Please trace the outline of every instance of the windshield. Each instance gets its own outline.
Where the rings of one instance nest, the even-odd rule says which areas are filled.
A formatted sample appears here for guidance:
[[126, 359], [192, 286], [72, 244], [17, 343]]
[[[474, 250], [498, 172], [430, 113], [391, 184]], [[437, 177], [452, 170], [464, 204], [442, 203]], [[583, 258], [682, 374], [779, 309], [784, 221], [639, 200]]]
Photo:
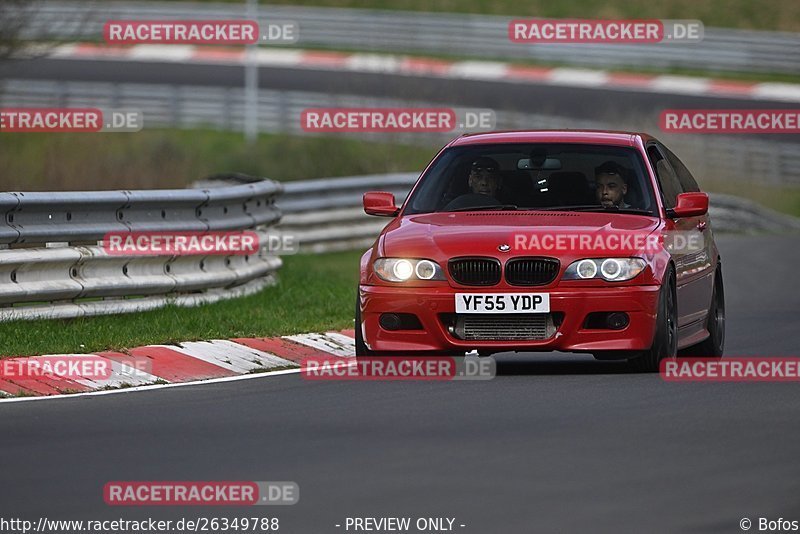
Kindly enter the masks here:
[[639, 153], [634, 148], [580, 144], [529, 144], [494, 144], [454, 147], [443, 152], [423, 177], [407, 203], [404, 214], [482, 210], [531, 210], [610, 211], [655, 215], [656, 206], [650, 181]]

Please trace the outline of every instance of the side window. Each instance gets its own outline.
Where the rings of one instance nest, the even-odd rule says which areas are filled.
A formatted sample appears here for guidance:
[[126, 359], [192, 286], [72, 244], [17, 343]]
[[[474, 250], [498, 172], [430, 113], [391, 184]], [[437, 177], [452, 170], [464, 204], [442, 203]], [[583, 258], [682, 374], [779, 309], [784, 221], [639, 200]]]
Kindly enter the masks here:
[[667, 160], [655, 146], [652, 145], [647, 148], [648, 157], [656, 172], [657, 177], [663, 197], [666, 208], [674, 208], [676, 204], [676, 198], [678, 194], [684, 192], [677, 176]]
[[662, 145], [658, 145], [665, 154], [676, 174], [684, 192], [699, 192], [700, 189], [696, 181], [690, 172], [677, 156], [668, 149]]

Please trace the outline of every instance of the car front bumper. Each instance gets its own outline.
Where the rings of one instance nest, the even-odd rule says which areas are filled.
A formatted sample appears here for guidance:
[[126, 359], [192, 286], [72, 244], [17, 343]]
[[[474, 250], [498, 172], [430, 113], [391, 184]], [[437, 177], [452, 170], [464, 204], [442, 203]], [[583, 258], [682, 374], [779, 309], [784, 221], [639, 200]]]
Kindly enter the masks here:
[[[660, 285], [577, 288], [559, 288], [535, 291], [550, 293], [550, 314], [561, 316], [554, 335], [546, 339], [502, 341], [490, 340], [462, 340], [448, 330], [444, 316], [455, 313], [455, 293], [466, 291], [445, 287], [396, 287], [361, 285], [359, 289], [362, 321], [361, 325], [364, 341], [370, 350], [402, 353], [467, 351], [472, 350], [499, 351], [546, 351], [589, 352], [635, 350], [646, 350], [652, 345], [656, 326], [656, 314]], [[629, 324], [621, 330], [585, 328], [586, 316], [593, 312], [626, 312], [629, 317]], [[408, 313], [416, 315], [422, 326], [422, 330], [384, 330], [379, 323], [379, 316], [384, 313]], [[523, 292], [530, 292], [533, 288], [526, 288]]]

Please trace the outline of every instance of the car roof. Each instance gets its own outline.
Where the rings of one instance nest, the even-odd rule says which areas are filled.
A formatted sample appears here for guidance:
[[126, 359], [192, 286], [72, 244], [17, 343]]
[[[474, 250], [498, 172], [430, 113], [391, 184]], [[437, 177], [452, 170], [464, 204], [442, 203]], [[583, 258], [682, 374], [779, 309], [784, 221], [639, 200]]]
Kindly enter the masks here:
[[468, 134], [463, 135], [450, 142], [448, 146], [457, 146], [504, 143], [582, 143], [621, 146], [635, 146], [638, 137], [645, 143], [652, 138], [647, 134], [643, 133], [619, 131], [587, 130], [521, 130], [519, 131], [502, 131]]

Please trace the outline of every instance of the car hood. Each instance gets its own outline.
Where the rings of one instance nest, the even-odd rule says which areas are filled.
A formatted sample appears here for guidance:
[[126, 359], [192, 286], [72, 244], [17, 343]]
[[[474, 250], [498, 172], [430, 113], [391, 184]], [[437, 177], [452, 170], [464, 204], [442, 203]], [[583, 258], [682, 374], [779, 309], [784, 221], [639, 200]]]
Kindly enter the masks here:
[[[648, 236], [660, 225], [659, 218], [615, 213], [571, 212], [487, 211], [481, 212], [437, 213], [405, 216], [396, 220], [385, 229], [381, 242], [381, 257], [421, 257], [439, 260], [459, 256], [474, 255], [500, 257], [531, 254], [530, 249], [524, 250], [518, 246], [523, 243], [518, 236], [525, 236], [528, 245], [532, 236], [576, 235], [607, 236], [611, 234]], [[607, 252], [603, 250], [595, 250], [596, 254], [587, 253], [581, 255], [601, 257]], [[569, 252], [561, 253], [554, 251], [547, 254], [536, 255], [569, 256]], [[507, 253], [500, 250], [501, 245], [507, 245], [511, 248]]]

